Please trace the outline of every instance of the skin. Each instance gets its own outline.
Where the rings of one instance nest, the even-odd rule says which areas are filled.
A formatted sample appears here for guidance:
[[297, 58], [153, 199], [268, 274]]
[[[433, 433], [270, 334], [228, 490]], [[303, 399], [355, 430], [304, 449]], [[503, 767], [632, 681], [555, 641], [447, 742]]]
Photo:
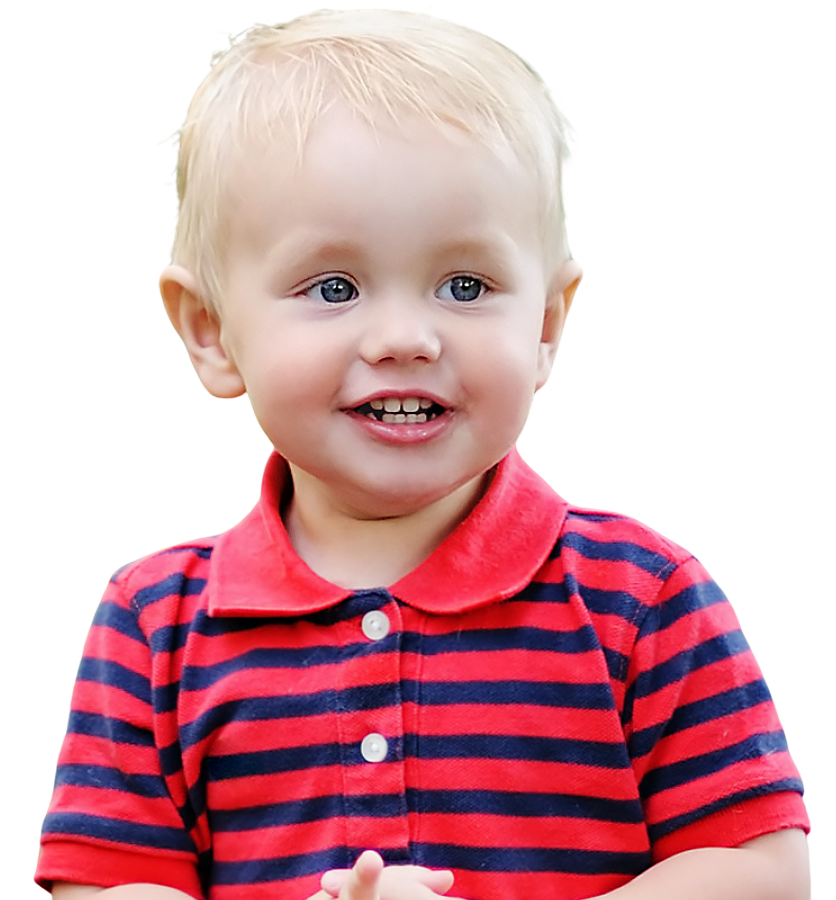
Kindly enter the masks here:
[[[288, 149], [277, 146], [249, 154], [233, 193], [224, 290], [219, 311], [211, 311], [191, 272], [174, 265], [164, 271], [160, 286], [168, 313], [205, 387], [215, 396], [232, 397], [247, 392], [265, 433], [290, 463], [295, 494], [284, 516], [294, 547], [311, 568], [335, 583], [357, 588], [392, 583], [423, 560], [467, 514], [484, 490], [489, 471], [516, 442], [534, 394], [548, 377], [581, 270], [572, 261], [549, 268], [536, 219], [536, 188], [516, 161], [495, 156], [455, 130], [415, 122], [397, 132], [377, 132], [337, 109], [313, 132], [301, 168], [295, 169]], [[669, 858], [605, 897], [611, 900], [805, 900], [810, 894], [806, 838], [798, 829], [765, 835], [735, 848], [701, 848]], [[453, 889], [453, 874], [411, 866], [387, 868], [375, 851], [365, 851], [351, 869], [324, 873], [316, 900], [435, 900]], [[357, 411], [368, 399], [430, 397], [444, 410], [442, 423], [375, 423]], [[175, 900], [189, 895], [154, 884], [113, 887], [55, 884], [55, 900]], [[465, 303], [451, 296], [452, 278], [476, 277], [487, 289]], [[336, 304], [323, 299], [324, 283], [346, 300]]]

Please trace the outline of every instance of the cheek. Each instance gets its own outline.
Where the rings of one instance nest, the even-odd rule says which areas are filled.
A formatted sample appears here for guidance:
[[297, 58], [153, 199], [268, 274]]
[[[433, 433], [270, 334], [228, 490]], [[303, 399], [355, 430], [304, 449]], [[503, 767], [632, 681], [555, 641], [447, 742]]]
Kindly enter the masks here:
[[334, 405], [343, 380], [342, 375], [344, 367], [337, 355], [313, 339], [294, 332], [294, 339], [288, 341], [282, 337], [260, 341], [248, 356], [246, 378], [250, 397], [257, 414], [300, 417], [295, 427], [305, 427], [302, 415], [330, 409]]
[[500, 338], [494, 333], [492, 341], [488, 338], [474, 345], [472, 366], [479, 392], [496, 426], [500, 427], [507, 422], [509, 429], [521, 428], [525, 421], [538, 381], [540, 347], [539, 332], [535, 337], [532, 329], [518, 328], [506, 330]]

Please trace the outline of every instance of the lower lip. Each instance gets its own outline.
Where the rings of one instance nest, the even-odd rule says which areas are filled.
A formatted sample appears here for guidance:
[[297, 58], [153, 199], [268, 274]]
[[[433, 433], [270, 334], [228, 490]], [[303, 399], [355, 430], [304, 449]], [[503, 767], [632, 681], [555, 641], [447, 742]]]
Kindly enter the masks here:
[[396, 444], [414, 444], [430, 441], [440, 436], [450, 425], [453, 415], [449, 410], [424, 423], [407, 423], [397, 424], [381, 422], [367, 415], [361, 415], [349, 409], [348, 414], [351, 419], [369, 435], [382, 442]]

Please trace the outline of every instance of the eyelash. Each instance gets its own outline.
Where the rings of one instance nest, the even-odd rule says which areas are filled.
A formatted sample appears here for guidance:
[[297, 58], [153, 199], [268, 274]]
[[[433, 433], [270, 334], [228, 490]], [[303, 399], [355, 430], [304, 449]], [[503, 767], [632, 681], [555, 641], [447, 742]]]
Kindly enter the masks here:
[[[479, 277], [468, 274], [461, 274], [450, 277], [442, 283], [434, 294], [440, 299], [458, 304], [466, 304], [474, 302], [482, 297], [489, 289], [488, 285]], [[344, 276], [333, 275], [309, 285], [302, 293], [312, 299], [318, 299], [330, 305], [338, 305], [350, 302], [356, 299], [359, 294], [359, 290], [353, 282]], [[474, 288], [477, 290], [476, 296], [456, 297], [453, 292], [458, 289], [467, 293]], [[333, 297], [329, 299], [323, 292], [334, 288], [342, 292], [344, 296]], [[445, 290], [449, 285], [449, 291]]]

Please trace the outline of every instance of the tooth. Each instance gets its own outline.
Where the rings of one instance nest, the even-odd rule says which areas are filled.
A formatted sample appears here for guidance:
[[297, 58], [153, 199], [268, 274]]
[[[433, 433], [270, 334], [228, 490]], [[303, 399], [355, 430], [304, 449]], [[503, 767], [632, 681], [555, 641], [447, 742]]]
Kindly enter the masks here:
[[383, 407], [387, 413], [396, 413], [400, 411], [401, 407], [401, 402], [398, 398], [387, 397], [383, 402]]
[[420, 401], [420, 408], [425, 410], [431, 407], [434, 402], [430, 400], [423, 397]]
[[378, 399], [370, 400], [370, 405], [372, 409], [377, 410], [382, 410], [384, 407], [384, 402]]
[[404, 398], [402, 402], [403, 409], [405, 413], [417, 413], [420, 407], [420, 401], [414, 397]]

